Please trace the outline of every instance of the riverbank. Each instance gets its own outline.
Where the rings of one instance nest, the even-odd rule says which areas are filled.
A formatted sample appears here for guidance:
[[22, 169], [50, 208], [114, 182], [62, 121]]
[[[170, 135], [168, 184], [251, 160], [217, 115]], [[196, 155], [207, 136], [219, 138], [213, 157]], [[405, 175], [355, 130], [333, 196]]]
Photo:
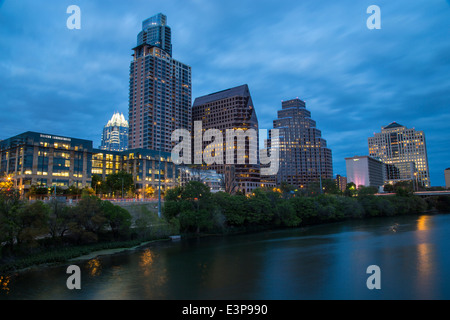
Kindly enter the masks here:
[[88, 260], [104, 255], [108, 255], [121, 252], [134, 250], [154, 242], [169, 241], [171, 238], [163, 237], [165, 238], [154, 239], [145, 241], [141, 240], [136, 240], [116, 242], [111, 242], [99, 243], [92, 245], [74, 246], [59, 248], [40, 253], [28, 255], [29, 256], [18, 258], [14, 258], [0, 265], [0, 274], [7, 274], [24, 271], [33, 268], [39, 268], [49, 266], [57, 265], [69, 262], [74, 262]]
[[[186, 228], [182, 238], [214, 236], [229, 236], [246, 233], [254, 233], [274, 230], [289, 229], [352, 220], [359, 220], [374, 217], [389, 217], [405, 215], [407, 213], [416, 215], [439, 213], [443, 210], [435, 210], [436, 206], [424, 206], [425, 202], [416, 197], [392, 197], [392, 202], [386, 199], [374, 197], [363, 197], [359, 199], [342, 197], [328, 197], [308, 198], [302, 197], [285, 200], [277, 198], [276, 201], [286, 205], [286, 201], [291, 201], [290, 206], [278, 206], [279, 211], [271, 213], [259, 212], [260, 216], [274, 217], [265, 221], [255, 220], [254, 213], [250, 214], [250, 208], [243, 214], [241, 205], [241, 215], [246, 215], [248, 224], [238, 223], [231, 210], [226, 210], [225, 203], [228, 207], [236, 200], [246, 200], [239, 204], [249, 205], [253, 200], [238, 196], [234, 198], [224, 199], [231, 201], [222, 202], [222, 208], [213, 212], [212, 218], [219, 222], [219, 228], [212, 228], [208, 230], [200, 230], [200, 228]], [[103, 242], [90, 245], [77, 246], [72, 244], [65, 247], [51, 249], [37, 254], [3, 260], [0, 266], [0, 274], [15, 272], [31, 267], [65, 263], [92, 259], [99, 256], [108, 255], [139, 248], [153, 242], [166, 241], [170, 240], [168, 232], [162, 233], [157, 230], [151, 230], [145, 233], [143, 228], [140, 232], [139, 240], [133, 240], [118, 242]], [[133, 220], [138, 221], [145, 215], [148, 209], [139, 207], [134, 209]], [[171, 223], [179, 221], [185, 223], [182, 217], [173, 217]], [[280, 219], [285, 222], [293, 220], [297, 223], [280, 223]], [[267, 210], [274, 207], [262, 203]], [[151, 224], [156, 221], [148, 221], [145, 225]], [[228, 219], [215, 219], [222, 216]], [[155, 224], [154, 228], [161, 228]]]
[[[450, 229], [450, 214], [425, 214], [384, 217], [373, 217], [283, 230], [279, 229], [263, 232], [225, 237], [211, 236], [197, 240], [184, 238], [181, 242], [154, 243], [137, 250], [111, 256], [105, 256], [90, 262], [74, 263], [81, 268], [81, 290], [67, 290], [66, 285], [68, 264], [31, 270], [23, 273], [12, 274], [7, 281], [7, 291], [0, 292], [0, 299], [11, 300], [145, 300], [150, 301], [173, 300], [261, 300], [382, 299], [448, 299], [450, 295], [450, 278], [445, 274], [450, 267], [450, 260], [445, 253], [450, 251], [450, 244], [447, 240]], [[369, 290], [366, 284], [370, 275], [365, 272], [370, 265], [378, 265], [381, 270], [381, 290]]]

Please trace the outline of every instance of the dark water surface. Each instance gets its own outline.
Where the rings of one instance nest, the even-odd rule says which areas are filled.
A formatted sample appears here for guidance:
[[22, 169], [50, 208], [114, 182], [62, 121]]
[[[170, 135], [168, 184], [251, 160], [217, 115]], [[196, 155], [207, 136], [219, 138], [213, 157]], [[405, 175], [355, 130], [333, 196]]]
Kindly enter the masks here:
[[[0, 299], [194, 299], [281, 299], [285, 300], [300, 299], [450, 299], [450, 215], [422, 215], [346, 222], [296, 229], [226, 237], [214, 237], [157, 243], [137, 250], [70, 263], [62, 266], [33, 269], [0, 279]], [[81, 290], [68, 290], [66, 284], [67, 277], [66, 268], [71, 264], [77, 264], [81, 269]], [[366, 283], [368, 278], [367, 269], [370, 265], [378, 265], [381, 271], [381, 290], [368, 290]]]

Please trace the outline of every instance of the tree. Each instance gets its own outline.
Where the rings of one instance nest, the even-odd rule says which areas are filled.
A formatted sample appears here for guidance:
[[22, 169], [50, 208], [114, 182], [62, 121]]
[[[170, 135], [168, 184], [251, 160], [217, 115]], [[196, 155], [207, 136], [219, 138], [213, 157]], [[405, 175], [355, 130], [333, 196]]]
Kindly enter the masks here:
[[37, 202], [28, 203], [18, 210], [15, 222], [17, 226], [16, 233], [16, 240], [18, 245], [25, 244], [29, 247], [37, 246], [37, 237], [45, 235], [48, 233], [48, 221], [49, 209], [47, 205], [40, 201], [35, 201]]
[[70, 234], [78, 244], [79, 243], [96, 242], [100, 233], [103, 229], [107, 221], [104, 215], [101, 205], [101, 200], [94, 196], [83, 196], [76, 206], [73, 210], [73, 221], [69, 224]]
[[365, 196], [377, 194], [378, 190], [376, 187], [372, 186], [366, 186], [360, 185], [357, 190], [358, 197], [359, 196]]
[[180, 228], [185, 231], [192, 232], [199, 232], [202, 230], [210, 229], [213, 225], [212, 220], [212, 214], [214, 207], [214, 205], [209, 187], [202, 183], [197, 181], [189, 181], [186, 185], [168, 190], [165, 198], [164, 211], [164, 215], [168, 221], [174, 218], [178, 218], [180, 223]]
[[129, 212], [125, 209], [119, 206], [115, 205], [108, 201], [101, 201], [101, 207], [107, 224], [110, 226], [114, 239], [118, 239], [122, 235], [127, 234], [130, 228], [131, 224], [131, 220], [132, 218]]
[[52, 199], [48, 206], [49, 208], [49, 216], [48, 223], [49, 233], [54, 241], [58, 236], [62, 240], [65, 234], [69, 230], [69, 226], [72, 218], [71, 209], [63, 202], [57, 201], [56, 199]]
[[146, 187], [145, 192], [146, 197], [152, 197], [155, 193], [156, 189], [151, 186], [147, 186], [149, 187]]
[[350, 182], [351, 183], [347, 183], [346, 190], [345, 188], [344, 195], [347, 196], [351, 197], [356, 195], [357, 193], [357, 188], [355, 184], [356, 183]]
[[225, 223], [229, 226], [242, 226], [248, 214], [247, 198], [243, 195], [231, 195], [225, 192], [218, 192], [213, 195], [213, 199], [214, 205], [226, 219]]
[[126, 196], [126, 193], [130, 190], [134, 192], [135, 191], [135, 187], [133, 178], [132, 174], [128, 173], [124, 171], [120, 171], [120, 172], [113, 174], [109, 175], [106, 179], [106, 184], [111, 191], [116, 196]]
[[20, 196], [18, 192], [11, 191], [9, 192], [4, 192], [0, 193], [0, 243], [6, 243], [7, 247], [12, 251], [14, 250], [14, 245], [19, 226], [17, 219], [18, 211], [24, 206], [24, 202], [20, 200]]

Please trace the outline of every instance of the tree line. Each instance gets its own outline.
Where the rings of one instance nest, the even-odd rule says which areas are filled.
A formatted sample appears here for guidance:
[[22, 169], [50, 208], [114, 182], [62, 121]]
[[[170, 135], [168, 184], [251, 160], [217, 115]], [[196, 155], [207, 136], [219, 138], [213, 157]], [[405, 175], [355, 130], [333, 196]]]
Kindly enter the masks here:
[[293, 227], [351, 219], [368, 217], [401, 215], [422, 213], [428, 210], [435, 209], [445, 212], [450, 212], [450, 197], [446, 196], [433, 197], [426, 200], [414, 195], [409, 190], [402, 188], [396, 189], [397, 194], [393, 196], [375, 196], [376, 188], [366, 187], [355, 188], [350, 183], [345, 193], [339, 194], [320, 192], [306, 192], [287, 185], [272, 189], [257, 189], [251, 194], [245, 195], [239, 192], [233, 195], [223, 192], [211, 193], [208, 187], [200, 182], [192, 181], [184, 186], [177, 187], [166, 192], [163, 213], [166, 219], [172, 223], [176, 223], [182, 232], [190, 233], [209, 232], [227, 232], [235, 230], [250, 229], [265, 227]]
[[34, 253], [53, 248], [72, 247], [103, 242], [114, 242], [140, 239], [144, 240], [149, 236], [155, 236], [155, 234], [149, 234], [148, 230], [151, 224], [159, 224], [162, 231], [168, 234], [173, 231], [167, 229], [154, 213], [147, 210], [136, 214], [133, 218], [129, 211], [108, 201], [104, 201], [92, 195], [84, 195], [76, 204], [68, 205], [55, 199], [47, 203], [40, 201], [31, 201], [20, 199], [18, 192], [5, 192], [0, 194], [0, 259], [4, 258], [22, 256], [30, 253]]

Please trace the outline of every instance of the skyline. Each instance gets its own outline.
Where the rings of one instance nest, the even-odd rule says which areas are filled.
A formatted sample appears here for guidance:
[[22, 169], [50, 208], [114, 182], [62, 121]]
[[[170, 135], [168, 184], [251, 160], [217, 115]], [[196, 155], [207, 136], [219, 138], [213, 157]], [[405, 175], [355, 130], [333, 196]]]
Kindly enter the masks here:
[[[395, 121], [407, 127], [425, 131], [432, 186], [444, 186], [444, 170], [449, 167], [450, 151], [448, 147], [450, 112], [448, 105], [450, 98], [450, 42], [448, 38], [450, 23], [450, 1], [407, 2], [365, 1], [355, 4], [350, 1], [326, 2], [321, 6], [312, 1], [258, 1], [232, 1], [224, 2], [200, 0], [185, 1], [173, 0], [151, 5], [142, 0], [106, 6], [97, 1], [48, 1], [38, 4], [31, 1], [0, 1], [0, 113], [2, 120], [1, 140], [28, 131], [33, 131], [92, 140], [95, 147], [99, 147], [103, 126], [117, 110], [128, 115], [129, 67], [137, 33], [141, 30], [142, 21], [158, 13], [164, 13], [172, 30], [173, 58], [192, 67], [192, 99], [243, 84], [249, 85], [261, 129], [271, 129], [282, 101], [297, 98], [304, 100], [333, 153], [333, 174], [346, 176], [345, 157], [369, 155], [367, 139], [390, 123]], [[77, 4], [81, 10], [81, 30], [70, 30], [66, 28], [67, 6]], [[368, 30], [366, 9], [373, 3], [381, 8], [381, 30]]]

